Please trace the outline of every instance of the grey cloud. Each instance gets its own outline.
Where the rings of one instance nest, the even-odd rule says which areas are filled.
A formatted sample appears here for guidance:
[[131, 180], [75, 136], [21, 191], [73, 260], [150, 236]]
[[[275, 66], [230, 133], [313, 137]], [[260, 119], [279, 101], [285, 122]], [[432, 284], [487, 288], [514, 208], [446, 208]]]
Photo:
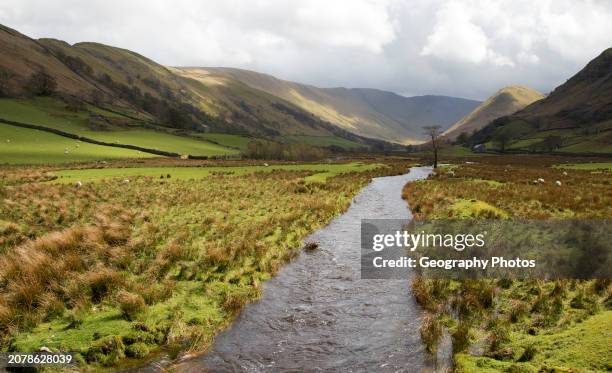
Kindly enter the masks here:
[[499, 1], [475, 0], [413, 0], [297, 0], [211, 1], [113, 0], [99, 1], [57, 0], [52, 2], [32, 0], [3, 0], [0, 4], [0, 22], [34, 37], [53, 37], [71, 42], [96, 41], [133, 50], [166, 65], [233, 66], [269, 73], [282, 78], [322, 86], [370, 87], [389, 90], [408, 95], [441, 94], [483, 99], [504, 85], [521, 84], [546, 92], [564, 81], [611, 44], [612, 26], [612, 4], [606, 1], [534, 0]]

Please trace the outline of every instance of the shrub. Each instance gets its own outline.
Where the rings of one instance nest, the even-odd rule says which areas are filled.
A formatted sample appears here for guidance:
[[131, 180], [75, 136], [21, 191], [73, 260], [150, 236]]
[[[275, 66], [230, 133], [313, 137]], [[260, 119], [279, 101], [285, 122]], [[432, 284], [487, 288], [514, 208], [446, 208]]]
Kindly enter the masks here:
[[146, 309], [146, 305], [144, 300], [141, 295], [135, 294], [125, 291], [121, 291], [118, 295], [117, 300], [123, 317], [128, 320], [134, 320], [139, 314], [143, 313]]
[[54, 77], [48, 74], [46, 71], [42, 70], [31, 75], [27, 83], [27, 89], [30, 94], [38, 96], [48, 96], [54, 93], [57, 87], [57, 83]]

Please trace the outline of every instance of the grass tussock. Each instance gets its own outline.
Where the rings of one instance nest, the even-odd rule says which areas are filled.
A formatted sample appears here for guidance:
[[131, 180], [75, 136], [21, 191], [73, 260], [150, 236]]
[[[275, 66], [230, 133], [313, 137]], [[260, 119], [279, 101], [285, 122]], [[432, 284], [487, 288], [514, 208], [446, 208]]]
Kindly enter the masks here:
[[237, 175], [213, 174], [204, 179], [182, 179], [174, 175], [161, 181], [157, 177], [133, 177], [128, 184], [120, 178], [81, 185], [46, 183], [51, 178], [45, 171], [14, 168], [0, 171], [0, 275], [0, 350], [33, 351], [45, 346], [55, 350], [74, 351], [87, 363], [106, 366], [115, 364], [127, 356], [140, 358], [164, 346], [195, 350], [205, 348], [216, 334], [248, 303], [259, 296], [261, 283], [275, 274], [302, 246], [302, 239], [346, 209], [354, 196], [372, 177], [406, 172], [408, 164], [402, 161], [391, 161], [384, 167], [336, 175], [305, 182], [315, 172], [306, 170], [283, 170]]
[[[451, 281], [417, 278], [412, 285], [412, 291], [417, 301], [429, 313], [422, 325], [422, 336], [427, 348], [431, 350], [431, 332], [423, 333], [434, 329], [431, 320], [448, 318], [457, 372], [485, 371], [495, 372], [594, 371], [609, 370], [612, 365], [609, 359], [609, 344], [604, 341], [611, 332], [609, 320], [612, 314], [610, 280], [506, 280]], [[559, 159], [526, 160], [520, 157], [489, 157], [478, 163], [471, 162], [441, 169], [425, 181], [406, 184], [402, 195], [410, 203], [416, 219], [542, 219], [609, 219], [612, 215], [612, 171], [568, 170], [551, 167]]]

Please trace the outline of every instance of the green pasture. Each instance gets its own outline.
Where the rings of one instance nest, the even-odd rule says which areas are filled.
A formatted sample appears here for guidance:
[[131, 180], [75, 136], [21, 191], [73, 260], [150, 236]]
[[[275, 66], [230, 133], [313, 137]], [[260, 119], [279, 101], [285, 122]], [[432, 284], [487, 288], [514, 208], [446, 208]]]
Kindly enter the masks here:
[[291, 135], [287, 136], [282, 136], [281, 141], [293, 143], [303, 143], [314, 146], [326, 147], [329, 146], [337, 146], [346, 149], [367, 148], [367, 145], [362, 144], [338, 137], [334, 136], [317, 136], [295, 135]]
[[[65, 109], [65, 105], [56, 99], [50, 98], [36, 98], [27, 100], [15, 99], [0, 99], [0, 118], [14, 121], [43, 126], [105, 142], [135, 145], [146, 148], [199, 156], [208, 156], [238, 154], [239, 150], [190, 137], [180, 136], [165, 132], [148, 129], [134, 125], [119, 126], [115, 125], [108, 125], [102, 129], [94, 129], [89, 122], [89, 114], [85, 112], [71, 112]], [[102, 109], [90, 107], [87, 110], [111, 119], [123, 118], [129, 124], [129, 119]]]
[[83, 142], [42, 131], [17, 127], [0, 123], [0, 164], [47, 164], [81, 162], [109, 159], [128, 158], [148, 158], [155, 157], [154, 155], [133, 150], [91, 144]]
[[241, 175], [259, 172], [270, 172], [278, 170], [295, 171], [309, 171], [314, 173], [307, 177], [305, 181], [318, 182], [325, 182], [327, 178], [335, 176], [343, 173], [368, 171], [383, 166], [379, 164], [366, 164], [353, 162], [355, 163], [331, 164], [309, 164], [260, 166], [186, 167], [158, 167], [124, 168], [81, 169], [57, 171], [53, 173], [58, 177], [55, 182], [68, 183], [79, 181], [84, 182], [95, 182], [105, 179], [120, 178], [151, 177], [166, 180], [183, 180], [203, 178], [212, 174]]

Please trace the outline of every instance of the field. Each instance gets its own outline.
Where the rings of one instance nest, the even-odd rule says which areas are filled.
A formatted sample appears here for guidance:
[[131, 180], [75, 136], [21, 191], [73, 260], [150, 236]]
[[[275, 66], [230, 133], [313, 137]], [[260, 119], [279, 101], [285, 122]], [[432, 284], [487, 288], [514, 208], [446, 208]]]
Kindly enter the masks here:
[[[512, 131], [518, 138], [513, 140], [507, 145], [507, 149], [511, 150], [528, 152], [532, 150], [541, 151], [552, 151], [569, 154], [592, 153], [612, 154], [612, 122], [606, 121], [588, 127], [589, 132], [584, 128], [559, 129], [535, 132], [528, 125], [527, 128], [523, 122], [511, 123]], [[560, 147], [548, 148], [544, 145], [546, 138], [556, 137], [561, 140]], [[488, 149], [495, 149], [499, 150], [499, 145], [493, 141], [485, 144]]]
[[218, 144], [225, 147], [237, 149], [242, 150], [246, 149], [248, 142], [252, 140], [251, 138], [243, 136], [229, 134], [215, 133], [204, 133], [200, 134], [195, 135], [210, 142]]
[[333, 136], [312, 136], [294, 135], [292, 136], [286, 136], [282, 137], [281, 141], [292, 142], [296, 142], [308, 144], [308, 145], [326, 147], [331, 146], [335, 146], [346, 149], [350, 149], [367, 148], [367, 146], [365, 145], [341, 138]]
[[238, 176], [255, 173], [267, 173], [275, 171], [300, 171], [313, 173], [303, 179], [308, 182], [313, 181], [323, 182], [328, 178], [344, 173], [369, 171], [381, 166], [376, 164], [353, 163], [339, 164], [307, 164], [285, 165], [257, 166], [189, 167], [146, 167], [112, 168], [80, 169], [55, 171], [51, 173], [59, 178], [54, 181], [63, 183], [100, 181], [105, 179], [120, 178], [147, 177], [164, 180], [181, 180], [198, 179], [212, 175]]
[[612, 170], [612, 163], [608, 162], [592, 162], [594, 163], [588, 162], [590, 163], [563, 164], [557, 165], [555, 167], [566, 169], [583, 170]]
[[[478, 280], [464, 281], [436, 280], [417, 278], [413, 284], [413, 293], [419, 302], [429, 313], [421, 327], [421, 335], [430, 351], [436, 351], [442, 329], [448, 329], [452, 339], [454, 358], [457, 372], [597, 372], [612, 370], [612, 355], [610, 351], [610, 336], [612, 332], [612, 288], [610, 280], [559, 280], [555, 281], [533, 280]], [[561, 160], [550, 157], [523, 157], [487, 157], [478, 159], [478, 163], [459, 163], [451, 167], [441, 169], [426, 181], [408, 184], [404, 190], [404, 196], [418, 220], [455, 218], [462, 219], [609, 219], [612, 215], [612, 173], [605, 171], [592, 172], [593, 163], [566, 169], [552, 167]]]
[[[45, 346], [53, 350], [78, 351], [78, 360], [94, 368], [113, 366], [147, 356], [163, 347], [170, 350], [201, 350], [207, 347], [216, 333], [227, 325], [246, 303], [258, 298], [262, 283], [275, 274], [284, 262], [297, 254], [305, 236], [347, 208], [353, 197], [372, 177], [403, 172], [409, 166], [403, 161], [385, 161], [386, 166], [352, 164], [298, 165], [234, 168], [237, 172], [204, 172], [199, 168], [146, 169], [141, 175], [131, 174], [129, 183], [113, 177], [116, 169], [76, 170], [63, 171], [66, 181], [73, 180], [77, 172], [104, 174], [105, 180], [99, 178], [80, 187], [67, 183], [53, 182], [56, 171], [39, 168], [8, 168], [1, 171], [0, 194], [4, 206], [0, 211], [0, 350], [33, 351]], [[317, 182], [307, 182], [312, 175]]]
[[148, 158], [155, 157], [155, 155], [127, 149], [97, 145], [81, 142], [43, 131], [16, 127], [0, 123], [0, 164], [41, 164], [82, 162], [98, 160], [105, 160], [123, 158]]
[[[65, 104], [53, 98], [37, 98], [28, 100], [10, 99], [0, 99], [0, 118], [20, 122], [39, 125], [86, 137], [100, 141], [134, 145], [146, 148], [199, 156], [228, 155], [240, 153], [239, 149], [226, 147], [222, 142], [239, 143], [238, 136], [222, 135], [217, 135], [216, 138], [221, 140], [217, 144], [192, 137], [178, 136], [162, 130], [147, 129], [140, 127], [138, 123], [126, 117], [94, 107], [88, 106], [87, 110], [100, 116], [93, 121], [87, 111], [72, 112], [66, 109]], [[208, 136], [216, 137], [213, 133]]]

